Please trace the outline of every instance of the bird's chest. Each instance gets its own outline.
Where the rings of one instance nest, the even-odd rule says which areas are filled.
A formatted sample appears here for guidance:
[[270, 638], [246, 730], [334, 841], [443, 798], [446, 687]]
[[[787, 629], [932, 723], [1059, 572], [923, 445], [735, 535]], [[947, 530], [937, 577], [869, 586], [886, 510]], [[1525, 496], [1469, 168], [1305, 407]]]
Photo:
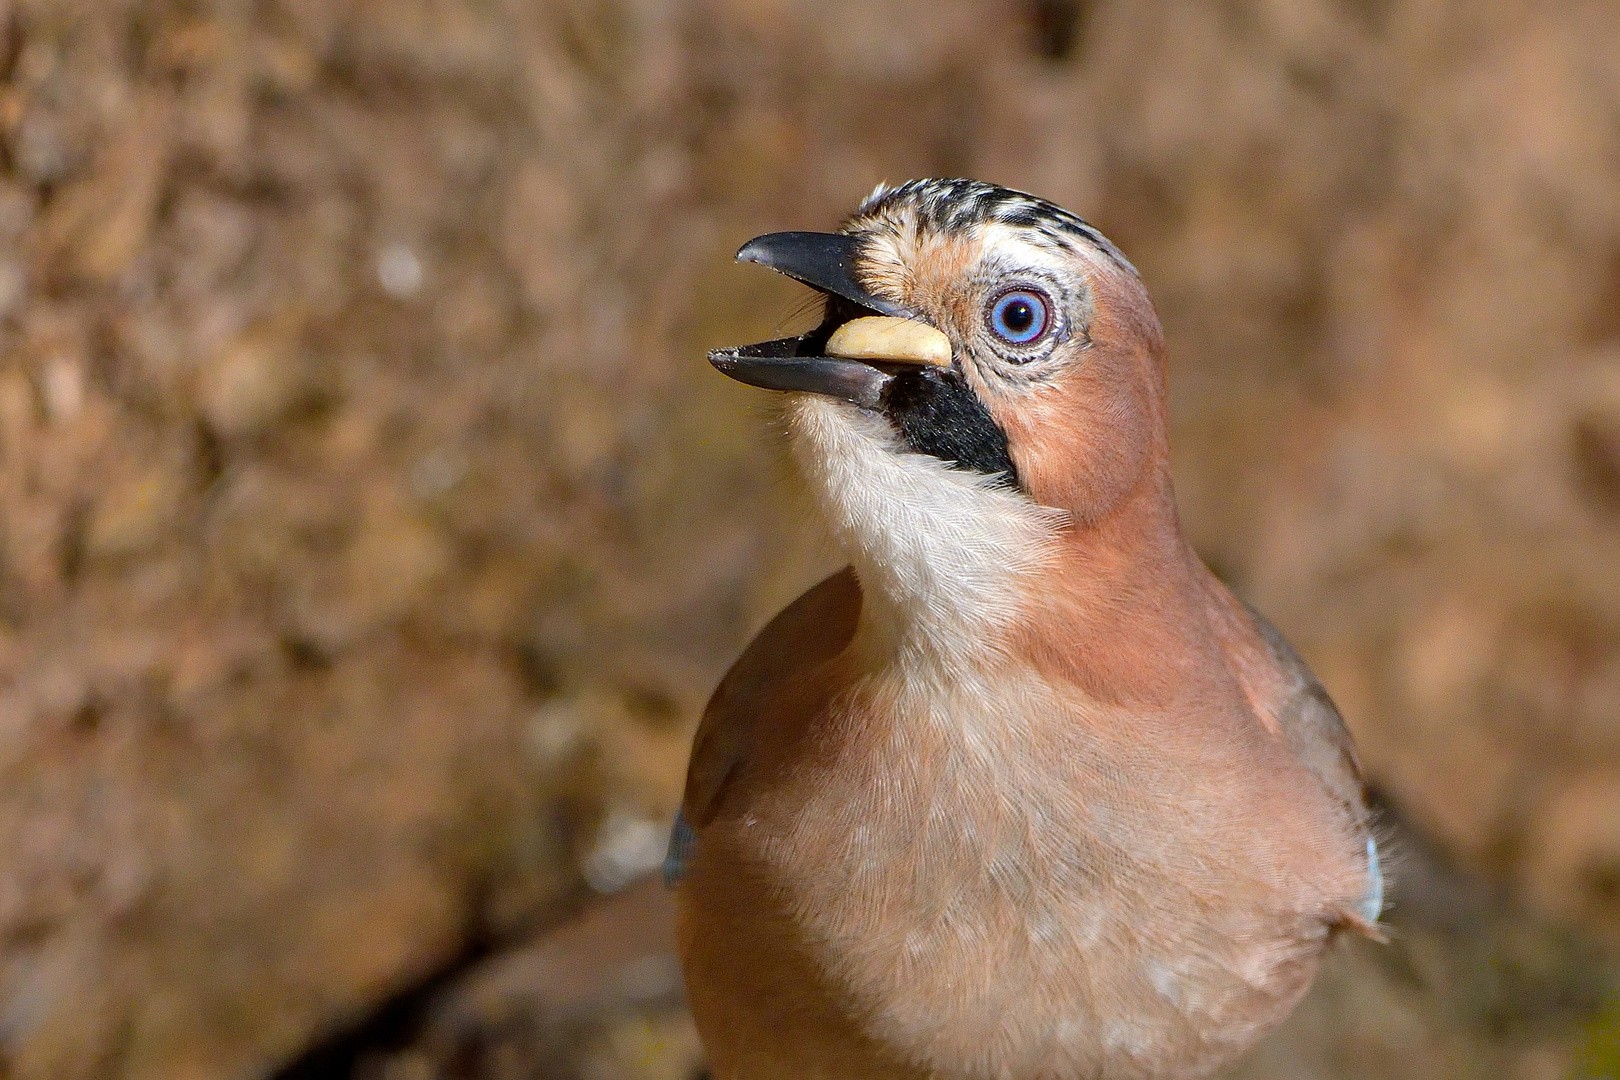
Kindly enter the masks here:
[[[1131, 1075], [1128, 1062], [1177, 1056], [1169, 1043], [1200, 1030], [1205, 1037], [1260, 998], [1287, 997], [1310, 970], [1290, 973], [1315, 943], [1276, 939], [1274, 912], [1224, 906], [1208, 879], [1187, 878], [1182, 865], [1221, 857], [1203, 846], [1197, 808], [1165, 798], [1065, 702], [1029, 678], [988, 693], [976, 686], [890, 690], [863, 704], [882, 724], [843, 716], [838, 750], [796, 770], [775, 801], [762, 802], [763, 856], [825, 980], [874, 1037], [934, 1074], [1002, 1079], [1108, 1068], [1110, 1075]], [[1269, 921], [1266, 941], [1257, 949], [1232, 946]]]

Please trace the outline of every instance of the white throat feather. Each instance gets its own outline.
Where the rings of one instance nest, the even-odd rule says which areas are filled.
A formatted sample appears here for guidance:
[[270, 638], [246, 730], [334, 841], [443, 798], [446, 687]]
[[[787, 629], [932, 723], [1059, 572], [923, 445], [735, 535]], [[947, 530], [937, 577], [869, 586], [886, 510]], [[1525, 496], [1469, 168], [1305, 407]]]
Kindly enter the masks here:
[[1032, 578], [1049, 562], [1065, 512], [1041, 506], [992, 477], [959, 468], [906, 447], [887, 418], [847, 403], [807, 394], [789, 394], [783, 404], [793, 460], [807, 480], [841, 550], [853, 566], [866, 594], [857, 644], [890, 652], [906, 651], [953, 664], [997, 653], [1006, 632], [1020, 616]]

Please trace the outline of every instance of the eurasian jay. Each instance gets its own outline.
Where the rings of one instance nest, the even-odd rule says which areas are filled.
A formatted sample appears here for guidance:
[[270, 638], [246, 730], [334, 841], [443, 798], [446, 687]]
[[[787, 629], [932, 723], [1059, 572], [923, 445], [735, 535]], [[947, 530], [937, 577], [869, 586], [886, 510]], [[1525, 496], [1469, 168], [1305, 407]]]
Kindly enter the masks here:
[[875, 191], [837, 233], [775, 232], [747, 243], [737, 257], [789, 275], [826, 295], [824, 321], [808, 335], [711, 353], [720, 372], [779, 392], [790, 454], [850, 564], [795, 600], [754, 639], [718, 686], [701, 722], [665, 874], [677, 890], [680, 948], [690, 1004], [718, 1080], [1123, 1080], [1204, 1077], [1229, 1063], [1288, 1013], [1310, 985], [1326, 945], [1345, 927], [1377, 938], [1383, 885], [1356, 754], [1339, 714], [1316, 679], [1280, 634], [1217, 581], [1181, 536], [1168, 469], [1165, 350], [1159, 321], [1135, 268], [1096, 228], [1047, 201], [979, 181], [926, 179]]

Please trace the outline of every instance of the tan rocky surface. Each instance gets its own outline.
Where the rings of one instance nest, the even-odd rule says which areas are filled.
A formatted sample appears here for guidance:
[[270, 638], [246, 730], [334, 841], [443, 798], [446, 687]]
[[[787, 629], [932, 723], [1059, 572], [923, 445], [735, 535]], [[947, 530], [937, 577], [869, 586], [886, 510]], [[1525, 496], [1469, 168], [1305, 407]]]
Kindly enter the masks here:
[[[961, 172], [1037, 190], [1085, 214], [1129, 251], [1157, 296], [1172, 344], [1178, 482], [1189, 532], [1215, 566], [1294, 638], [1343, 705], [1379, 790], [1485, 898], [1444, 933], [1416, 918], [1406, 946], [1344, 958], [1294, 1025], [1253, 1063], [1265, 1075], [1556, 1076], [1597, 1000], [1620, 935], [1620, 56], [1620, 12], [1599, 0], [1146, 0], [822, 0], [9, 0], [0, 9], [0, 1075], [15, 1080], [262, 1077], [430, 976], [525, 941], [586, 884], [619, 885], [646, 865], [679, 792], [685, 741], [709, 686], [750, 630], [826, 564], [771, 443], [762, 399], [709, 373], [701, 352], [794, 326], [797, 289], [728, 261], [737, 243], [767, 229], [828, 226], [878, 180]], [[592, 1077], [682, 1068], [691, 1045], [677, 1006], [662, 998], [579, 1034]], [[412, 1078], [451, 1068], [404, 1028], [391, 1049], [320, 1058]], [[525, 1037], [479, 1076], [556, 1075]]]

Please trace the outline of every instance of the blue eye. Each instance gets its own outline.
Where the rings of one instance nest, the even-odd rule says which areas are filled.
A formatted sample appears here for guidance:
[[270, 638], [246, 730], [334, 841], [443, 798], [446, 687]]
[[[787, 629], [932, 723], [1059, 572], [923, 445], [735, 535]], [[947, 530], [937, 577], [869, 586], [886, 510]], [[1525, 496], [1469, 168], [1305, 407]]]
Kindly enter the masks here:
[[1016, 345], [1027, 345], [1039, 339], [1046, 333], [1050, 323], [1048, 299], [1040, 292], [1028, 289], [1014, 289], [1000, 295], [991, 304], [987, 319], [991, 331], [1005, 342]]

